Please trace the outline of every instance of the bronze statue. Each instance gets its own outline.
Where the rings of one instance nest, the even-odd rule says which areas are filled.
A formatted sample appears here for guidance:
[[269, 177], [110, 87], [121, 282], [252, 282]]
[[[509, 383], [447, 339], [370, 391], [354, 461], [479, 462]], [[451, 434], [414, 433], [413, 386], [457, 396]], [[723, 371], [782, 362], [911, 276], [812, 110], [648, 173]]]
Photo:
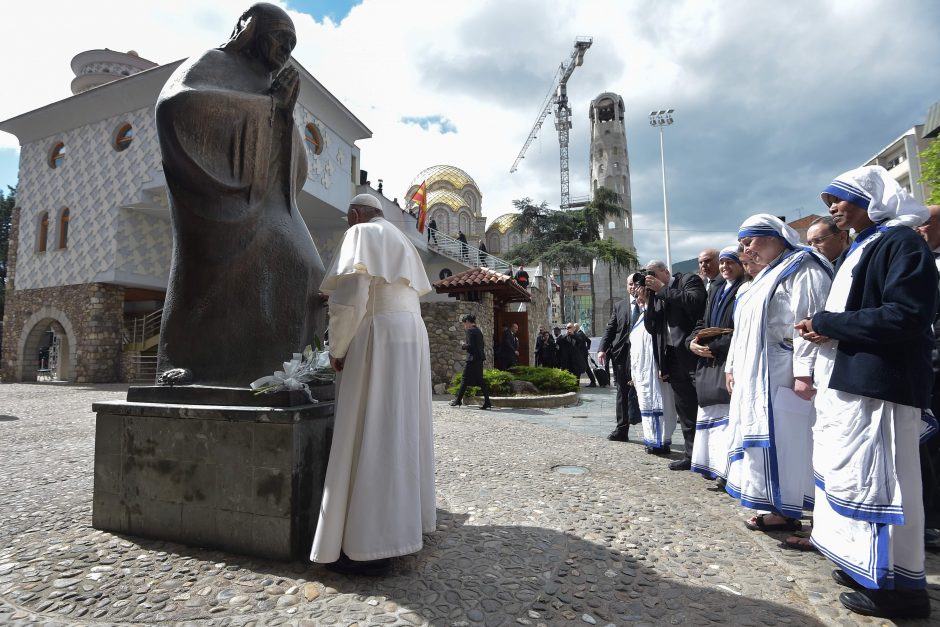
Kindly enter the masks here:
[[168, 369], [160, 383], [193, 383], [243, 387], [259, 376], [273, 371], [306, 345], [323, 326], [324, 314], [317, 290], [325, 269], [294, 199], [307, 177], [307, 162], [303, 142], [292, 117], [299, 90], [299, 73], [287, 63], [296, 41], [294, 25], [285, 11], [269, 3], [254, 4], [240, 17], [229, 42], [183, 63], [166, 82], [156, 105], [156, 119], [171, 210], [174, 243], [168, 290], [163, 314], [159, 352], [160, 369]]

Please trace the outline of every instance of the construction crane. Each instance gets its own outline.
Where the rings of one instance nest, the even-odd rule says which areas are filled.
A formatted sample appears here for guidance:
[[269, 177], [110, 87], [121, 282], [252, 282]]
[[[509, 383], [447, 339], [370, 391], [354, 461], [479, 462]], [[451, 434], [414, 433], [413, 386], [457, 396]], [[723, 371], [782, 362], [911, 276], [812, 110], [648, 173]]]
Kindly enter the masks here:
[[569, 180], [569, 157], [568, 153], [571, 109], [568, 104], [567, 91], [567, 82], [575, 68], [582, 65], [585, 51], [592, 45], [593, 37], [577, 37], [574, 43], [574, 50], [567, 61], [561, 63], [556, 73], [552, 86], [543, 102], [536, 122], [509, 172], [515, 172], [528, 149], [537, 136], [544, 121], [554, 106], [555, 110], [555, 127], [558, 132], [560, 152], [560, 178], [561, 184], [560, 207], [563, 211], [570, 207]]

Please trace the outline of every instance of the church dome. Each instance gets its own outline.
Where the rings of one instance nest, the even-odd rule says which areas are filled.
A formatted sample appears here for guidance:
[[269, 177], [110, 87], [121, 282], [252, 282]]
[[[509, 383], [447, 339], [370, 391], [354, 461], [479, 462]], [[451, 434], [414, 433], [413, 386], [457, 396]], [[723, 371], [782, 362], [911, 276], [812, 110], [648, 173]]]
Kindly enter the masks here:
[[467, 207], [468, 203], [465, 199], [456, 193], [446, 190], [437, 190], [428, 192], [427, 197], [427, 206], [430, 208], [439, 204], [446, 204], [451, 210], [456, 211], [463, 207]]
[[495, 229], [501, 234], [505, 234], [512, 226], [518, 214], [514, 213], [508, 213], [500, 216], [494, 220], [487, 228], [488, 232]]
[[479, 188], [473, 179], [466, 172], [459, 168], [448, 165], [436, 165], [425, 169], [414, 178], [410, 186], [416, 189], [423, 181], [427, 181], [427, 186], [429, 191], [438, 187], [444, 187], [448, 186], [455, 191], [459, 191], [468, 186], [469, 186], [479, 193]]

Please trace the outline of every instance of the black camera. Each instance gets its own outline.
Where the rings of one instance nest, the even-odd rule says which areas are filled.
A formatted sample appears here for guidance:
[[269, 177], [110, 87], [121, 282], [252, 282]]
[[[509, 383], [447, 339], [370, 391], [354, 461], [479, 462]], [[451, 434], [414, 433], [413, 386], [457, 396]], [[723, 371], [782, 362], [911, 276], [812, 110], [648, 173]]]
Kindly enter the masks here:
[[633, 274], [630, 278], [635, 286], [646, 287], [646, 279], [651, 273], [645, 269], [641, 269]]

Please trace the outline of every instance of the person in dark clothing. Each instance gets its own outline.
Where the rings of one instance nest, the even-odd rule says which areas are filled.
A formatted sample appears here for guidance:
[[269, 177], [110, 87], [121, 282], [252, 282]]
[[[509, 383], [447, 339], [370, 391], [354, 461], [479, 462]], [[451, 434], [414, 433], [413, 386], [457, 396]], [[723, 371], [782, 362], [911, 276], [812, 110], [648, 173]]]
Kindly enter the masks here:
[[[940, 549], [940, 484], [940, 433], [936, 433], [921, 444], [921, 470], [924, 495], [925, 519], [925, 544], [928, 549], [935, 550]], [[933, 323], [934, 341], [932, 348], [931, 360], [933, 372], [932, 394], [930, 408], [935, 418], [940, 416], [940, 310]], [[926, 241], [940, 268], [940, 204], [927, 207], [930, 215], [928, 220], [916, 229]]]
[[580, 349], [579, 342], [576, 337], [576, 332], [574, 323], [569, 322], [566, 326], [566, 333], [561, 339], [563, 346], [563, 351], [566, 370], [580, 379], [581, 374], [587, 369], [587, 363]]
[[606, 438], [613, 441], [629, 441], [629, 424], [640, 424], [641, 418], [636, 389], [631, 385], [630, 362], [629, 354], [630, 348], [630, 341], [629, 337], [632, 326], [639, 318], [639, 309], [633, 300], [636, 287], [633, 275], [628, 280], [628, 292], [631, 297], [623, 300], [616, 304], [603, 336], [598, 354], [598, 360], [605, 366], [613, 365], [613, 379], [617, 388], [616, 399], [616, 427]]
[[468, 261], [468, 244], [466, 236], [462, 231], [458, 231], [458, 237], [457, 239], [460, 244], [460, 256], [465, 262]]
[[557, 355], [556, 341], [552, 335], [546, 330], [541, 331], [540, 344], [536, 350], [536, 365], [538, 366], [551, 368], [556, 367]]
[[587, 387], [597, 387], [597, 382], [589, 361], [589, 357], [591, 341], [581, 328], [579, 323], [574, 323], [575, 333], [574, 337], [576, 348], [579, 353], [579, 363], [582, 359], [584, 371], [588, 375], [590, 382]]
[[437, 225], [435, 220], [432, 217], [427, 224], [428, 229], [427, 236], [429, 243], [437, 244]]
[[488, 252], [483, 239], [481, 239], [478, 244], [479, 254], [479, 267], [487, 267], [486, 259]]
[[656, 349], [656, 360], [663, 380], [669, 383], [674, 393], [676, 408], [685, 443], [685, 457], [668, 465], [671, 470], [690, 470], [698, 406], [694, 378], [697, 359], [688, 349], [687, 341], [696, 322], [702, 318], [705, 310], [706, 290], [702, 279], [696, 274], [671, 273], [663, 261], [650, 261], [646, 267], [648, 274], [645, 283], [651, 297], [644, 324], [648, 332], [653, 336]]
[[467, 353], [461, 384], [455, 399], [450, 402], [450, 406], [461, 406], [467, 386], [480, 386], [484, 398], [484, 402], [480, 409], [487, 410], [492, 407], [488, 385], [483, 375], [485, 357], [483, 332], [476, 326], [475, 315], [466, 313], [461, 319], [464, 325], [466, 337], [461, 346]]
[[699, 408], [696, 427], [696, 438], [693, 448], [692, 470], [710, 478], [717, 478], [722, 488], [728, 474], [728, 422], [730, 395], [726, 386], [725, 365], [731, 344], [731, 334], [706, 336], [700, 333], [707, 328], [733, 329], [733, 313], [736, 294], [743, 282], [744, 270], [738, 254], [738, 245], [733, 245], [721, 250], [717, 256], [720, 275], [715, 280], [707, 300], [704, 317], [698, 321], [689, 338], [689, 350], [699, 358], [695, 373], [695, 384]]
[[518, 330], [518, 326], [515, 322], [510, 325], [504, 326], [501, 342], [497, 350], [499, 357], [499, 362], [497, 366], [499, 369], [506, 370], [518, 364], [518, 359], [519, 355], [518, 348], [518, 338], [516, 334]]

